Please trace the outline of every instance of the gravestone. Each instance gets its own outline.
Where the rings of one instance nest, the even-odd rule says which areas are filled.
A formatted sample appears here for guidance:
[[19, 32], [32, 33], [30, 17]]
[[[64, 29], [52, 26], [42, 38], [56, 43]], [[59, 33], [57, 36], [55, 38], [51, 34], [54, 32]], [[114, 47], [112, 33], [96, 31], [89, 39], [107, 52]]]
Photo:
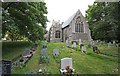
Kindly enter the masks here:
[[23, 57], [31, 57], [31, 53], [30, 55], [31, 50], [27, 48], [26, 48], [23, 54]]
[[73, 42], [72, 47], [75, 48], [76, 48], [76, 42]]
[[79, 45], [83, 44], [82, 43], [81, 39], [79, 39]]
[[2, 60], [2, 74], [11, 74], [11, 68], [12, 62], [7, 60]]
[[[72, 58], [64, 58], [62, 59], [61, 60], [61, 67], [60, 72], [63, 74], [67, 72], [69, 72], [70, 73], [71, 72], [72, 73], [74, 70], [72, 66]], [[69, 67], [69, 68], [68, 69], [68, 67]], [[70, 70], [71, 70], [71, 71], [70, 71]]]
[[90, 44], [88, 44], [88, 48], [92, 48], [92, 45]]
[[70, 66], [70, 68], [74, 68], [72, 66], [72, 58], [64, 58], [62, 59], [61, 60], [61, 70], [65, 70], [66, 68], [66, 66]]
[[84, 46], [82, 46], [81, 51], [82, 49], [82, 53], [86, 53], [86, 47]]
[[54, 49], [53, 51], [53, 55], [56, 56], [60, 55], [59, 54], [59, 49]]
[[47, 56], [47, 48], [42, 48], [41, 51], [41, 55], [45, 57]]
[[84, 44], [81, 44], [80, 47], [81, 50], [83, 45], [84, 47]]
[[69, 40], [67, 38], [66, 42], [66, 46], [69, 47]]
[[112, 43], [110, 41], [107, 45], [109, 46], [107, 47], [111, 47], [112, 45]]

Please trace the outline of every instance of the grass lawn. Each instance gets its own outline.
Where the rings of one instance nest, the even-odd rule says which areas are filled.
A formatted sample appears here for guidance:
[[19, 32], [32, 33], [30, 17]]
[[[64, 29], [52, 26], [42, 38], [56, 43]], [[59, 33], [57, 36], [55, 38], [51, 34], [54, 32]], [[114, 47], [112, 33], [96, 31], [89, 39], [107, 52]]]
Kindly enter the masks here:
[[[50, 59], [50, 60], [49, 64], [39, 64], [40, 55], [40, 51], [41, 47], [40, 46], [38, 47], [36, 52], [29, 62], [27, 63], [26, 67], [22, 68], [20, 68], [18, 67], [13, 69], [12, 72], [14, 74], [23, 74], [33, 72], [37, 72], [39, 68], [40, 69], [45, 70], [45, 71], [50, 73], [53, 74], [60, 74], [60, 71], [59, 71], [61, 67], [60, 66], [60, 59], [65, 58], [63, 57], [68, 57], [72, 58], [73, 68], [75, 69], [75, 73], [78, 74], [118, 74], [118, 63], [117, 59], [118, 59], [117, 57], [107, 56], [105, 56], [101, 54], [97, 54], [93, 53], [92, 49], [88, 48], [87, 49], [87, 54], [85, 54], [80, 51], [78, 46], [77, 46], [78, 51], [74, 50], [75, 49], [67, 48], [65, 45], [65, 43], [49, 43], [47, 44], [48, 46], [48, 55]], [[117, 47], [114, 47], [108, 48], [105, 46], [101, 46], [99, 47], [101, 51], [102, 51], [106, 50], [113, 53], [117, 53]], [[58, 48], [60, 52], [60, 55], [58, 57], [54, 58], [53, 55], [53, 50], [54, 48]]]

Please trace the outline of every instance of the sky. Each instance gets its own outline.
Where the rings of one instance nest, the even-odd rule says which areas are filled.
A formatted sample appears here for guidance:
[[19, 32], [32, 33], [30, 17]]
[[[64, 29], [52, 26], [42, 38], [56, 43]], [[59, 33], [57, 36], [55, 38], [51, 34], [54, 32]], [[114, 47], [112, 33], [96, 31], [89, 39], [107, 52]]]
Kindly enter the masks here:
[[56, 21], [60, 20], [60, 22], [64, 22], [71, 16], [76, 12], [77, 12], [78, 8], [80, 10], [83, 15], [84, 16], [85, 16], [85, 12], [88, 8], [88, 5], [92, 5], [93, 4], [95, 0], [45, 0], [48, 12], [47, 17], [50, 22], [47, 22], [47, 30], [49, 30], [49, 28], [50, 28], [52, 24], [52, 20], [54, 19]]

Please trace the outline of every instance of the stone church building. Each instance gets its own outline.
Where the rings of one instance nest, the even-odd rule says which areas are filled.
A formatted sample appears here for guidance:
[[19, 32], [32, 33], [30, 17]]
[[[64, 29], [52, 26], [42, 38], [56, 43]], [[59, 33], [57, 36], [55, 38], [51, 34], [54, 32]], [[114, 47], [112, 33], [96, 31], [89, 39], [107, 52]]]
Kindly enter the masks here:
[[77, 12], [72, 15], [72, 16], [68, 18], [69, 19], [64, 22], [65, 23], [60, 23], [60, 21], [54, 21], [53, 19], [52, 24], [52, 25], [49, 31], [48, 41], [51, 42], [62, 42], [60, 41], [64, 42], [68, 39], [70, 41], [79, 41], [80, 38], [82, 41], [90, 41], [91, 39], [91, 35], [89, 27], [85, 19], [79, 9]]

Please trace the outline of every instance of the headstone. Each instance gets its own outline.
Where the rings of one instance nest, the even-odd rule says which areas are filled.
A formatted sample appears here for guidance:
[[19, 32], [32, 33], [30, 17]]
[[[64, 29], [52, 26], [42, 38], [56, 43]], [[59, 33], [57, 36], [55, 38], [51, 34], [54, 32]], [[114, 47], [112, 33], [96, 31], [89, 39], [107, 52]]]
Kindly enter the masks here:
[[53, 51], [53, 55], [56, 56], [60, 55], [59, 54], [59, 50], [58, 49], [54, 49]]
[[42, 48], [41, 51], [41, 55], [46, 57], [47, 55], [47, 48]]
[[82, 49], [82, 53], [86, 53], [86, 47], [84, 46], [82, 46], [81, 51]]
[[7, 60], [2, 60], [2, 74], [11, 74], [11, 68], [12, 62]]
[[64, 58], [62, 59], [61, 60], [61, 70], [67, 69], [66, 68], [66, 66], [70, 66], [70, 68], [74, 68], [72, 66], [72, 58]]
[[30, 57], [31, 56], [30, 52], [32, 51], [30, 49], [26, 48], [23, 54], [23, 57]]
[[75, 48], [76, 48], [76, 42], [73, 42], [72, 47]]
[[83, 44], [82, 43], [81, 39], [79, 39], [79, 45]]
[[90, 44], [88, 44], [88, 48], [92, 48], [92, 45]]
[[84, 47], [84, 44], [81, 44], [80, 47], [81, 50], [83, 45]]
[[109, 48], [112, 44], [110, 41], [108, 44], [108, 46]]
[[69, 47], [69, 40], [67, 38], [66, 42], [66, 46]]

